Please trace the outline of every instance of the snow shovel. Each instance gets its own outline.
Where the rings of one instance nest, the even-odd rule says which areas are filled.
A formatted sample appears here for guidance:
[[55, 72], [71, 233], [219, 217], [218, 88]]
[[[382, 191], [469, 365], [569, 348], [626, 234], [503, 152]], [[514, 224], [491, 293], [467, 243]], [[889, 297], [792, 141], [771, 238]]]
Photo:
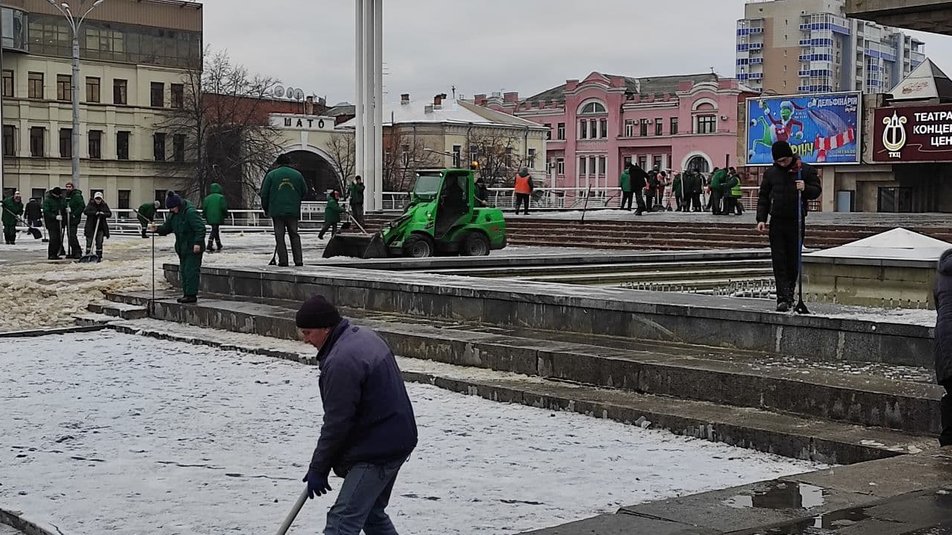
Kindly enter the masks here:
[[[797, 226], [798, 254], [798, 301], [794, 309], [794, 313], [802, 315], [808, 315], [810, 313], [803, 300], [803, 269], [802, 252], [804, 243], [803, 236], [805, 232], [805, 223], [803, 215], [802, 202], [802, 193], [798, 188], [797, 197], [797, 208], [800, 213], [798, 213]], [[799, 181], [802, 175], [802, 170], [798, 176]]]
[[588, 202], [591, 195], [591, 186], [589, 186], [587, 191], [585, 200], [583, 206], [582, 214], [581, 219], [581, 223], [584, 224], [585, 222], [585, 214], [586, 216]]
[[22, 219], [21, 217], [14, 214], [4, 207], [3, 211], [12, 216], [16, 218], [16, 220], [28, 227], [25, 232], [29, 233], [34, 239], [41, 239], [42, 236], [39, 230], [31, 226]]
[[292, 508], [292, 509], [279, 528], [276, 535], [285, 535], [308, 499], [308, 491], [306, 487]]
[[99, 225], [102, 218], [97, 215], [94, 229], [94, 233], [91, 241], [89, 246], [87, 247], [86, 254], [81, 257], [78, 261], [78, 263], [94, 263], [99, 261], [98, 255], [92, 253], [91, 247], [94, 245], [98, 232]]

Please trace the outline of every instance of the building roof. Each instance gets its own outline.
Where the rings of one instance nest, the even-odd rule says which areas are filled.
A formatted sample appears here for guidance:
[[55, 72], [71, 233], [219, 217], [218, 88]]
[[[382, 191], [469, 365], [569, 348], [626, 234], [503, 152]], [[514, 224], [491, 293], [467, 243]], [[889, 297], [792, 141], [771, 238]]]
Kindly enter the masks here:
[[[602, 75], [611, 80], [623, 80], [628, 92], [644, 96], [668, 93], [672, 95], [676, 93], [679, 83], [683, 81], [690, 81], [694, 83], [711, 82], [718, 82], [719, 76], [713, 73], [681, 75], [636, 78], [632, 77], [613, 75]], [[530, 97], [524, 100], [531, 102], [564, 101], [566, 84], [563, 84]]]
[[922, 64], [896, 86], [889, 91], [894, 101], [931, 99], [952, 100], [952, 80], [928, 58]]
[[352, 104], [346, 103], [339, 103], [325, 112], [325, 115], [329, 116], [336, 117], [343, 115], [356, 115], [356, 106]]
[[[433, 106], [432, 102], [412, 102], [405, 104], [389, 104], [384, 106], [384, 125], [408, 123], [460, 124], [466, 125], [470, 124], [488, 126], [528, 127], [536, 129], [544, 128], [542, 125], [467, 102], [460, 100], [445, 100], [441, 106]], [[352, 125], [353, 121], [344, 122], [344, 126]]]

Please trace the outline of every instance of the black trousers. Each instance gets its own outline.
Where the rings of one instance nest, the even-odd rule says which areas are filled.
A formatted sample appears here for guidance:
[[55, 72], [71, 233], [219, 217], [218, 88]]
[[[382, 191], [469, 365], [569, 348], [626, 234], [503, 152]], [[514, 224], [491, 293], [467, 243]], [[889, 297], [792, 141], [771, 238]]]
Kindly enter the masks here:
[[530, 194], [520, 193], [515, 193], [516, 201], [516, 206], [515, 213], [518, 214], [521, 206], [524, 205], [525, 209], [524, 213], [527, 215], [529, 214]]
[[801, 233], [799, 239], [797, 235], [797, 223], [795, 219], [785, 220], [772, 219], [770, 223], [769, 234], [772, 264], [777, 288], [777, 301], [792, 303], [799, 270], [799, 252], [800, 242], [803, 236], [803, 225], [801, 224]]
[[220, 224], [211, 224], [211, 231], [208, 238], [208, 245], [206, 248], [211, 251], [213, 243], [217, 245], [218, 250], [221, 250], [222, 246], [220, 238]]
[[53, 220], [47, 227], [49, 231], [48, 256], [50, 259], [60, 257], [63, 244], [62, 222]]
[[941, 400], [940, 409], [942, 430], [939, 437], [940, 446], [947, 446], [952, 445], [952, 379], [942, 382], [941, 385], [945, 387], [946, 393]]
[[323, 239], [326, 232], [330, 229], [331, 231], [331, 237], [336, 236], [338, 229], [338, 223], [332, 223], [324, 222], [321, 230], [319, 233], [319, 239]]
[[[623, 192], [621, 203], [621, 209], [626, 209], [630, 211], [632, 207], [632, 203], [634, 195], [634, 192]], [[627, 209], [626, 207], [627, 204]]]
[[725, 196], [723, 199], [723, 208], [721, 213], [724, 215], [735, 215], [735, 205], [737, 201], [733, 196]]
[[636, 213], [640, 214], [646, 210], [646, 206], [644, 196], [642, 190], [637, 190], [634, 192], [637, 208]]
[[279, 266], [288, 266], [288, 256], [287, 247], [285, 241], [285, 234], [287, 234], [291, 245], [291, 252], [295, 265], [303, 265], [303, 257], [300, 234], [299, 233], [299, 222], [297, 218], [285, 217], [280, 218], [272, 218], [275, 234], [276, 246], [276, 250]]
[[687, 205], [686, 211], [692, 211], [699, 212], [704, 210], [701, 199], [701, 192], [694, 192], [689, 195]]
[[722, 195], [719, 191], [712, 191], [710, 199], [710, 206], [713, 214], [718, 215], [721, 213]]

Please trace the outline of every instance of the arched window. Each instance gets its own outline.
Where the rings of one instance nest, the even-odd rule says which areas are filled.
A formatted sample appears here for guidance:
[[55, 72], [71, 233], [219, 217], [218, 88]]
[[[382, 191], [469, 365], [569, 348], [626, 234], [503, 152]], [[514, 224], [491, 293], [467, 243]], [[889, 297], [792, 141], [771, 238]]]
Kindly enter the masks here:
[[688, 162], [686, 166], [686, 170], [699, 172], [702, 173], [706, 173], [710, 172], [710, 168], [707, 159], [703, 156], [698, 155], [692, 157]]
[[591, 101], [582, 105], [578, 113], [580, 115], [603, 114], [607, 113], [607, 109], [601, 102], [595, 101]]

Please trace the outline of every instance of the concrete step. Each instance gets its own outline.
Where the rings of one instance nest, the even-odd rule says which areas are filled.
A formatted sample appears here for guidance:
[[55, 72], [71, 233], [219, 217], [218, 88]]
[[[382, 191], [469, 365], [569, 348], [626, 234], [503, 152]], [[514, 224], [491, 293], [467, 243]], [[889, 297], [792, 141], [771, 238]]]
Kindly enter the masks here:
[[[592, 335], [581, 336], [526, 329], [515, 331], [462, 322], [431, 320], [423, 321], [416, 317], [345, 309], [345, 313], [379, 332], [399, 355], [446, 363], [528, 375], [598, 387], [786, 413], [923, 434], [939, 432], [939, 401], [943, 390], [935, 385], [886, 377], [863, 376], [785, 363], [758, 353], [690, 345], [642, 341]], [[293, 319], [297, 303], [274, 301], [248, 303], [215, 297], [202, 300], [198, 305], [182, 306], [168, 299], [155, 303], [155, 312], [158, 319], [292, 340], [298, 335]], [[135, 300], [135, 294], [120, 294], [114, 299]]]
[[533, 277], [541, 275], [547, 276], [583, 274], [590, 275], [605, 273], [612, 274], [623, 272], [642, 273], [666, 272], [690, 267], [692, 272], [703, 270], [725, 270], [759, 268], [771, 268], [771, 261], [767, 258], [751, 258], [739, 260], [697, 260], [686, 258], [679, 261], [653, 262], [624, 262], [582, 265], [548, 265], [540, 263], [535, 265], [475, 268], [458, 267], [452, 268], [419, 269], [430, 273], [444, 273], [462, 276], [491, 277]]
[[580, 274], [519, 276], [511, 277], [517, 280], [530, 280], [544, 282], [556, 282], [574, 284], [598, 284], [605, 285], [612, 284], [637, 283], [666, 284], [682, 286], [689, 288], [712, 288], [735, 282], [752, 280], [771, 279], [774, 275], [771, 267], [757, 269], [703, 270], [644, 272], [621, 272], [609, 274]]
[[109, 302], [101, 303], [91, 303], [87, 306], [87, 310], [92, 313], [121, 318], [122, 319], [141, 319], [149, 317], [148, 302], [144, 305]]
[[[675, 433], [788, 456], [837, 464], [846, 464], [922, 451], [931, 447], [933, 438], [912, 436], [883, 428], [872, 428], [837, 422], [810, 419], [758, 409], [725, 406], [708, 402], [678, 399], [548, 379], [536, 376], [497, 371], [410, 358], [399, 358], [401, 369], [408, 380], [427, 383], [458, 392], [501, 402], [516, 403], [543, 408], [576, 412], [638, 425], [669, 430]], [[151, 320], [117, 320], [110, 323], [109, 328], [125, 332], [244, 351], [313, 364], [313, 351], [302, 344], [246, 332], [240, 335], [225, 331], [197, 327], [193, 324], [205, 314], [193, 308], [186, 313], [193, 322], [188, 325]], [[244, 324], [247, 330], [256, 325], [266, 330], [267, 318], [260, 317]], [[187, 307], [168, 303], [168, 307], [156, 306], [164, 314], [174, 315], [172, 309]], [[226, 303], [210, 301], [208, 308], [220, 307]]]

